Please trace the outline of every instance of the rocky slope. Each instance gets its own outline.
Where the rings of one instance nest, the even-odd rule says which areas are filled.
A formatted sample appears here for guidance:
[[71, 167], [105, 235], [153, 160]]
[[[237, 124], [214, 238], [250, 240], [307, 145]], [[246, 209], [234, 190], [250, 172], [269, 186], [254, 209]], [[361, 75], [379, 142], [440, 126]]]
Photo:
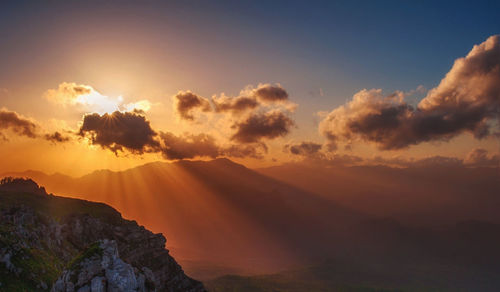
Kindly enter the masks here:
[[49, 195], [33, 181], [20, 179], [5, 179], [0, 182], [0, 291], [87, 291], [206, 291], [201, 283], [188, 277], [165, 248], [166, 239], [160, 234], [154, 234], [133, 221], [123, 219], [117, 211], [104, 204]]

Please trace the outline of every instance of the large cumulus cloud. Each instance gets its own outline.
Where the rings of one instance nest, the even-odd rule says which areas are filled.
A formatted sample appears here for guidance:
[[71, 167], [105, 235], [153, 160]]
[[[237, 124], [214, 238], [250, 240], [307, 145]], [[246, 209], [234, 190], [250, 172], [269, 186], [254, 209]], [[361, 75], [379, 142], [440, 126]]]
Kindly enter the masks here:
[[425, 98], [415, 107], [410, 105], [404, 101], [404, 93], [398, 92], [389, 96], [384, 96], [380, 89], [362, 90], [354, 95], [353, 100], [329, 113], [320, 124], [320, 131], [328, 140], [333, 149], [338, 142], [350, 143], [356, 141], [366, 141], [376, 143], [380, 149], [386, 150], [403, 148], [428, 141], [448, 140], [467, 131], [477, 138], [483, 138], [491, 134], [491, 125], [493, 120], [498, 120], [500, 115], [500, 35], [489, 37], [485, 42], [475, 46], [466, 57], [457, 59], [451, 69], [436, 88], [430, 90]]
[[131, 112], [122, 112], [116, 111], [110, 114], [107, 113], [102, 115], [96, 113], [85, 115], [79, 131], [80, 136], [89, 138], [92, 144], [101, 146], [101, 147], [112, 150], [113, 152], [122, 151], [126, 149], [134, 153], [154, 152], [160, 145], [156, 139], [157, 133], [151, 127], [149, 122], [144, 116]]

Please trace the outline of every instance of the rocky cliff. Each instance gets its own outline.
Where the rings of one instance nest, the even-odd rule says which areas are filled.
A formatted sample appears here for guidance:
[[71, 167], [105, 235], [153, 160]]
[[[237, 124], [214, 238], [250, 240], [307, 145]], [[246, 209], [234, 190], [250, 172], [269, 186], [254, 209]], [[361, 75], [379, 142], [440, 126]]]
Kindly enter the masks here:
[[105, 204], [48, 195], [34, 181], [21, 179], [8, 179], [0, 182], [0, 291], [80, 291], [206, 291], [201, 283], [188, 277], [165, 248], [166, 238], [162, 235], [153, 233], [133, 221], [123, 219], [117, 211]]

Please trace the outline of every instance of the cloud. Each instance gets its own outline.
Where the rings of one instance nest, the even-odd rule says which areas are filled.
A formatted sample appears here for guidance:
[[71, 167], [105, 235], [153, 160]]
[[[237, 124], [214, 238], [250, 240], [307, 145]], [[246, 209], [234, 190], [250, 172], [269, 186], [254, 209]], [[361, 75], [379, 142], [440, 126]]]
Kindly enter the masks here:
[[91, 86], [79, 84], [74, 83], [62, 82], [57, 89], [50, 89], [45, 92], [44, 97], [50, 101], [59, 104], [66, 106], [67, 105], [73, 105], [82, 101], [79, 96], [83, 96], [91, 94], [95, 90]]
[[190, 112], [197, 109], [203, 112], [222, 113], [231, 113], [234, 115], [238, 115], [244, 112], [257, 110], [261, 108], [269, 107], [275, 104], [281, 104], [286, 106], [289, 110], [293, 111], [295, 104], [289, 104], [287, 91], [278, 84], [259, 84], [256, 88], [249, 86], [242, 90], [238, 96], [232, 97], [227, 96], [223, 93], [218, 97], [214, 95], [211, 99], [211, 104], [208, 99], [197, 95], [190, 91], [180, 92], [174, 96], [174, 103], [177, 111], [182, 118], [188, 120], [194, 120], [194, 116]]
[[[174, 104], [177, 112], [182, 119], [191, 121], [195, 119], [193, 112], [197, 110], [214, 115], [221, 125], [227, 125], [236, 132], [230, 135], [230, 140], [239, 143], [261, 143], [260, 139], [272, 139], [283, 136], [289, 133], [290, 129], [295, 123], [286, 113], [293, 112], [297, 105], [288, 101], [288, 92], [278, 84], [259, 84], [256, 88], [249, 86], [242, 90], [238, 96], [234, 97], [227, 96], [223, 93], [218, 97], [214, 95], [210, 100], [195, 94], [190, 91], [180, 91], [174, 98]], [[236, 146], [226, 153], [250, 153], [256, 157], [261, 155], [255, 149], [248, 146]]]
[[472, 151], [468, 153], [464, 160], [464, 164], [468, 166], [481, 167], [499, 167], [500, 165], [500, 155], [498, 154], [489, 154], [487, 150], [481, 148], [477, 148], [472, 150]]
[[[10, 111], [4, 108], [0, 109], [0, 131], [9, 130], [16, 134], [16, 135], [23, 136], [31, 138], [36, 138], [37, 136], [38, 126], [32, 121], [20, 115], [13, 111]], [[3, 138], [7, 139], [4, 133], [2, 133]]]
[[220, 155], [220, 150], [212, 136], [205, 134], [197, 134], [199, 135], [188, 134], [181, 136], [177, 136], [171, 133], [163, 132], [159, 134], [162, 141], [161, 153], [166, 159], [173, 160], [200, 157], [208, 157], [215, 158]]
[[375, 143], [381, 150], [399, 149], [429, 141], [446, 141], [465, 132], [472, 133], [474, 137], [480, 139], [490, 135], [491, 121], [499, 119], [500, 111], [500, 35], [489, 37], [485, 42], [475, 46], [466, 57], [457, 59], [451, 69], [441, 81], [437, 87], [430, 90], [425, 98], [415, 108], [404, 101], [405, 94], [400, 91], [388, 96], [383, 96], [380, 89], [363, 90], [353, 95], [353, 100], [329, 113], [320, 124], [320, 131], [328, 140], [332, 149], [339, 142], [350, 143], [354, 141], [366, 141]]
[[262, 159], [264, 154], [267, 153], [267, 147], [264, 143], [244, 144], [234, 144], [223, 147], [217, 144], [216, 140], [211, 136], [207, 134], [200, 134], [196, 135], [192, 134], [176, 135], [166, 132], [160, 132], [160, 136], [162, 144], [160, 151], [165, 158], [171, 160], [189, 159], [197, 157], [206, 157], [215, 158], [221, 156], [241, 158], [248, 157], [258, 159]]
[[296, 155], [307, 156], [311, 156], [316, 154], [321, 150], [322, 146], [322, 145], [317, 143], [304, 141], [298, 144], [286, 144], [284, 147], [284, 151]]
[[257, 88], [251, 90], [251, 95], [256, 97], [258, 99], [263, 102], [282, 102], [288, 100], [288, 95], [287, 91], [283, 88], [282, 88], [280, 84], [273, 85], [269, 84], [259, 84]]
[[65, 136], [59, 132], [57, 131], [54, 132], [49, 134], [47, 134], [43, 135], [43, 138], [48, 141], [55, 143], [62, 143], [70, 141], [72, 139], [68, 136]]
[[59, 143], [66, 142], [70, 140], [70, 136], [65, 136], [58, 131], [51, 133], [47, 133], [43, 134], [43, 129], [34, 120], [24, 117], [13, 111], [10, 111], [4, 108], [0, 109], [0, 140], [4, 141], [8, 141], [8, 135], [1, 131], [10, 131], [14, 134], [18, 136], [22, 136], [27, 137], [33, 139], [44, 139], [51, 142], [55, 143]]
[[258, 107], [259, 103], [255, 97], [249, 96], [228, 97], [224, 95], [219, 96], [221, 97], [213, 97], [212, 100], [216, 112], [231, 112], [234, 114], [240, 114], [240, 113], [248, 110], [252, 110]]
[[148, 111], [152, 104], [147, 100], [142, 100], [125, 104], [124, 103], [123, 97], [119, 96], [115, 98], [109, 97], [102, 94], [89, 85], [78, 84], [71, 82], [64, 82], [59, 85], [57, 89], [50, 89], [45, 92], [44, 97], [53, 103], [65, 106], [80, 106], [85, 110], [100, 113], [100, 114], [109, 113], [122, 110], [131, 111], [136, 110], [144, 112]]
[[88, 137], [93, 145], [97, 145], [110, 150], [116, 153], [125, 149], [133, 153], [140, 154], [147, 152], [154, 152], [160, 145], [156, 139], [157, 133], [151, 127], [149, 121], [143, 116], [133, 112], [122, 112], [116, 111], [110, 114], [107, 113], [102, 115], [96, 113], [85, 115], [78, 134], [83, 137]]
[[259, 113], [250, 115], [248, 118], [240, 122], [235, 123], [232, 127], [236, 129], [236, 133], [231, 138], [231, 140], [243, 143], [251, 143], [258, 142], [261, 138], [272, 139], [284, 136], [290, 132], [290, 128], [295, 125], [294, 121], [281, 111], [276, 110], [265, 113]]
[[211, 111], [211, 106], [209, 100], [196, 94], [195, 94], [188, 90], [189, 91], [179, 91], [174, 97], [174, 104], [177, 111], [181, 118], [187, 120], [194, 120], [194, 117], [192, 113], [195, 110], [200, 110], [204, 112], [208, 112]]
[[[251, 145], [244, 145], [234, 144], [223, 147], [219, 145], [214, 137], [205, 133], [197, 134], [190, 134], [176, 135], [170, 132], [155, 131], [151, 126], [149, 121], [141, 114], [137, 112], [121, 112], [117, 111], [111, 114], [105, 114], [101, 115], [97, 113], [89, 114], [84, 116], [83, 121], [78, 133], [79, 136], [88, 138], [91, 144], [100, 146], [113, 152], [116, 154], [127, 151], [133, 154], [158, 153], [168, 160], [174, 160], [189, 159], [199, 157], [206, 157], [215, 158], [221, 156], [262, 158], [262, 152], [268, 152], [264, 143], [258, 143]], [[57, 132], [50, 135], [45, 135], [45, 139], [57, 142], [62, 142], [66, 141], [66, 137]]]

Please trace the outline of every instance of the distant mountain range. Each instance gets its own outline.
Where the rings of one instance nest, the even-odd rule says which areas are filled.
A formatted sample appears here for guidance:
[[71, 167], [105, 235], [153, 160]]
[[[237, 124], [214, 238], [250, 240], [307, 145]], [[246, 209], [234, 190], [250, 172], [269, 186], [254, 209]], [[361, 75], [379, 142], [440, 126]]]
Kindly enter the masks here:
[[[169, 235], [167, 245], [189, 274], [196, 278], [207, 279], [228, 273], [249, 274], [275, 273], [282, 270], [302, 270], [304, 266], [323, 267], [325, 259], [348, 266], [367, 267], [377, 271], [377, 281], [368, 283], [391, 289], [405, 286], [389, 275], [401, 274], [400, 279], [419, 279], [423, 288], [432, 288], [440, 278], [439, 286], [452, 290], [460, 286], [475, 287], [480, 281], [484, 291], [500, 283], [495, 274], [500, 271], [500, 233], [499, 216], [492, 210], [498, 210], [497, 178], [495, 169], [466, 169], [426, 168], [396, 169], [384, 167], [323, 167], [297, 164], [258, 170], [252, 170], [226, 159], [218, 159], [211, 161], [182, 161], [174, 163], [157, 162], [118, 172], [102, 170], [77, 178], [60, 175], [48, 175], [39, 172], [11, 173], [7, 175], [32, 177], [49, 191], [59, 195], [68, 196], [106, 203], [121, 211], [124, 217], [134, 219], [154, 231]], [[355, 271], [347, 278], [351, 279], [368, 272]], [[442, 284], [443, 274], [450, 278]], [[453, 279], [453, 275], [460, 275], [460, 281]]]
[[326, 199], [354, 210], [379, 217], [389, 217], [405, 223], [420, 225], [433, 226], [445, 225], [467, 220], [479, 220], [500, 223], [500, 167], [469, 167], [459, 164], [448, 164], [432, 163], [420, 165], [416, 164], [405, 168], [396, 168], [379, 165], [375, 166], [356, 166], [350, 167], [334, 165], [324, 165], [316, 163], [298, 162], [256, 170], [262, 174], [317, 194]]

